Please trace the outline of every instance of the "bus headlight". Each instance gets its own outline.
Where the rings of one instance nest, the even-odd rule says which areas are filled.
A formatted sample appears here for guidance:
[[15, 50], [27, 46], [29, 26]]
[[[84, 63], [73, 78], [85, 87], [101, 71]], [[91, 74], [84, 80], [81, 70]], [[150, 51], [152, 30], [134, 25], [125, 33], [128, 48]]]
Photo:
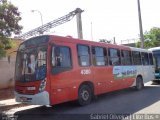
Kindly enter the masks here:
[[43, 82], [42, 80], [39, 88], [39, 92], [43, 92], [46, 86], [46, 80], [43, 80]]

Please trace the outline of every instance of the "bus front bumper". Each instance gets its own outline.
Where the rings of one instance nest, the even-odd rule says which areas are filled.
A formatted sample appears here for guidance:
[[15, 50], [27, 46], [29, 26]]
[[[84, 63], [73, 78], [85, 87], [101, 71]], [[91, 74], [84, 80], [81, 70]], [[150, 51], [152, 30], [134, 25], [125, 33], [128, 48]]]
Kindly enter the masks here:
[[15, 93], [15, 98], [16, 102], [27, 103], [27, 104], [38, 105], [50, 105], [49, 99], [49, 95], [47, 91], [43, 91], [43, 92], [33, 95], [30, 95], [20, 94], [16, 92]]

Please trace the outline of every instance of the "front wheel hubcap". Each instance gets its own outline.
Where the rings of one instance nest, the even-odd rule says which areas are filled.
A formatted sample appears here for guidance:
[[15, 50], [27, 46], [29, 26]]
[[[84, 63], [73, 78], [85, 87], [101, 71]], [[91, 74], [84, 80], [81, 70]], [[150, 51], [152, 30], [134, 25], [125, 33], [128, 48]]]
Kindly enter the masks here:
[[89, 97], [89, 92], [87, 90], [83, 90], [85, 91], [82, 91], [81, 95], [83, 100], [87, 101]]

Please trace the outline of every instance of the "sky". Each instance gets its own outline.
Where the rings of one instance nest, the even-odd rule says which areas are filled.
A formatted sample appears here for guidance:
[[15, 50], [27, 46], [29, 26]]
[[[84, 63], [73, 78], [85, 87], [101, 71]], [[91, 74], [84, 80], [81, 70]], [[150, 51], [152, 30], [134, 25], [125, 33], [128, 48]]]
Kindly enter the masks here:
[[[9, 0], [16, 6], [17, 6], [21, 14], [22, 19], [20, 23], [23, 27], [22, 34], [37, 27], [42, 25], [40, 15], [38, 12], [31, 12], [31, 10], [38, 10], [41, 12], [43, 21], [44, 24], [54, 20], [69, 13], [77, 8], [80, 8], [85, 11], [82, 14], [83, 39], [88, 40], [99, 41], [99, 39], [103, 39], [112, 40], [114, 36], [117, 43], [121, 43], [121, 40], [132, 39], [139, 38], [139, 28], [138, 15], [137, 0]], [[141, 6], [141, 11], [143, 28], [143, 32], [148, 31], [153, 27], [160, 27], [160, 0], [140, 0]], [[51, 29], [48, 33], [56, 35], [67, 36], [71, 36], [77, 39], [77, 35], [76, 16], [72, 20], [64, 24]], [[92, 30], [92, 35], [90, 34]]]

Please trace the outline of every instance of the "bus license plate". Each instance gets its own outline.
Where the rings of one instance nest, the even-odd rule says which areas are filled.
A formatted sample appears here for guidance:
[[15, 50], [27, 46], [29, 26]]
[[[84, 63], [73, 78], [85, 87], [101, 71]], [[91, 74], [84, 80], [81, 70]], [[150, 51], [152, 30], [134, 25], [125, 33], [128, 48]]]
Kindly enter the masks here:
[[27, 97], [20, 97], [20, 101], [25, 102], [27, 101]]

